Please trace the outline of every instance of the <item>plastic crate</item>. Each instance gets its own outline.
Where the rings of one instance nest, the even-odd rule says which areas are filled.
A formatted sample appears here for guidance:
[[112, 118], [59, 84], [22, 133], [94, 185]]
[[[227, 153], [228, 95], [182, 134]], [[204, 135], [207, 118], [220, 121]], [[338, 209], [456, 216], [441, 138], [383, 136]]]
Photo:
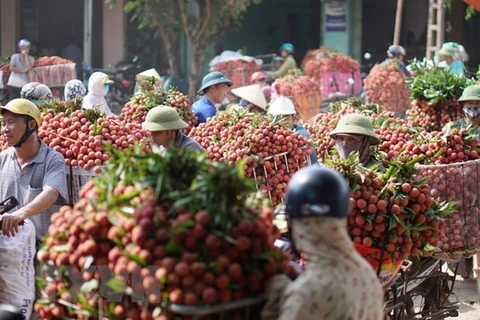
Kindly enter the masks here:
[[244, 67], [235, 68], [231, 69], [223, 68], [218, 68], [214, 70], [223, 72], [228, 79], [230, 79], [233, 83], [230, 89], [246, 86], [250, 84], [250, 78], [253, 73], [261, 70], [261, 65], [255, 65], [255, 66], [246, 63]]
[[444, 231], [439, 240], [438, 249], [442, 252], [446, 252], [455, 255], [461, 255], [463, 251], [465, 254], [470, 255], [476, 252], [480, 249], [480, 211], [479, 207], [480, 195], [480, 160], [473, 160], [464, 162], [442, 165], [417, 165], [417, 176], [419, 179], [428, 177], [428, 183], [432, 190], [432, 196], [438, 196], [440, 201], [456, 201], [455, 208], [457, 212], [446, 217]]
[[67, 191], [67, 202], [71, 205], [75, 204], [79, 199], [79, 192], [84, 185], [93, 178], [96, 174], [91, 171], [87, 171], [83, 168], [77, 167], [66, 166]]
[[294, 99], [298, 113], [303, 122], [307, 122], [316, 116], [320, 111], [322, 99], [320, 94], [313, 93], [309, 94], [295, 95]]

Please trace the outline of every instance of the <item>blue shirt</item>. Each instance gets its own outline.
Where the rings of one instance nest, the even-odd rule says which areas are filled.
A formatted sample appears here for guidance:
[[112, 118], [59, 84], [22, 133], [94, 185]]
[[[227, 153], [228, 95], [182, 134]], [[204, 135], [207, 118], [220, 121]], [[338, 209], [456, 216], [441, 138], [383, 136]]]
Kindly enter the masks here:
[[[293, 129], [293, 130], [297, 132], [301, 135], [310, 140], [311, 136], [307, 130], [302, 126], [298, 124], [294, 124]], [[310, 156], [312, 166], [318, 162], [318, 159], [316, 151], [314, 146], [312, 145], [313, 152], [312, 153]]]
[[212, 117], [216, 115], [217, 110], [214, 104], [211, 103], [207, 98], [203, 97], [196, 102], [192, 105], [192, 110], [196, 115], [198, 119], [198, 124], [206, 122], [207, 118]]
[[444, 68], [450, 72], [451, 73], [458, 75], [464, 75], [464, 68], [463, 63], [459, 60], [454, 60], [450, 66], [448, 65], [447, 65], [446, 61], [442, 61], [439, 63], [439, 67]]

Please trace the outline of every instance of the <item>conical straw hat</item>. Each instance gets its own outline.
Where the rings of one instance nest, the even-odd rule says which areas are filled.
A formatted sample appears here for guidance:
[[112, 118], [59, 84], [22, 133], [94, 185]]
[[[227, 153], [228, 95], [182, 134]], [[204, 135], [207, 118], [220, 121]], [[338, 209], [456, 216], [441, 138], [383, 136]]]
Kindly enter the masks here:
[[161, 76], [158, 73], [154, 68], [152, 68], [144, 71], [136, 75], [140, 76], [153, 77], [159, 80], [161, 80]]
[[267, 104], [267, 102], [263, 93], [261, 86], [258, 84], [253, 84], [255, 85], [251, 85], [237, 88], [231, 90], [233, 94], [234, 94], [243, 99], [261, 108], [262, 109], [266, 110]]

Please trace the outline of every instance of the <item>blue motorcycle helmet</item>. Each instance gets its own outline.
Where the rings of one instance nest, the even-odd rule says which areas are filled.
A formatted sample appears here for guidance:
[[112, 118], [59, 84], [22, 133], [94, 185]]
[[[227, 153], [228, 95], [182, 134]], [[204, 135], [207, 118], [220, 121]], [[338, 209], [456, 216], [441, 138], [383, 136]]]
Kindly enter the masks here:
[[291, 54], [293, 54], [295, 51], [294, 45], [290, 43], [285, 43], [283, 44], [282, 44], [279, 50], [280, 51], [286, 51], [290, 53]]
[[350, 192], [348, 183], [341, 174], [334, 170], [329, 168], [317, 166], [309, 166], [300, 170], [294, 174], [288, 185], [286, 195], [286, 204], [285, 208], [286, 214], [289, 219], [296, 219], [310, 217], [327, 217], [331, 218], [344, 219], [348, 217], [350, 212]]

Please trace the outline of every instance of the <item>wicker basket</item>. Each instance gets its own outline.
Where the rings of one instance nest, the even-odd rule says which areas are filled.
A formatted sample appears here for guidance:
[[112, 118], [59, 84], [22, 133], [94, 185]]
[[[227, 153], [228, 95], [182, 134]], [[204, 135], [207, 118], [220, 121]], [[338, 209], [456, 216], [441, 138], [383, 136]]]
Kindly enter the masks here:
[[320, 111], [322, 99], [320, 93], [310, 93], [312, 94], [295, 95], [294, 97], [298, 113], [299, 113], [300, 117], [304, 123], [307, 122], [318, 114]]

